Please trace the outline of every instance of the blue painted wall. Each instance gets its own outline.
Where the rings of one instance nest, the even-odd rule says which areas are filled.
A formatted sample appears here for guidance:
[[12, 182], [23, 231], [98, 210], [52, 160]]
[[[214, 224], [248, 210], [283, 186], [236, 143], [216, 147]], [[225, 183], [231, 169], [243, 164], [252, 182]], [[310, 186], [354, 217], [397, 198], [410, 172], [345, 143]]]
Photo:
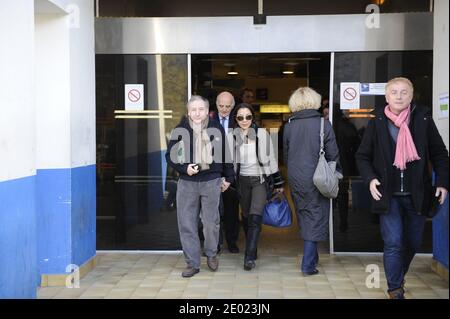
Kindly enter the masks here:
[[37, 170], [37, 191], [38, 241], [38, 252], [39, 274], [60, 274], [65, 273], [66, 266], [71, 264], [71, 208], [72, 204], [71, 187], [71, 169], [46, 169], [42, 170]]
[[30, 177], [23, 178], [2, 182], [0, 182], [0, 298], [35, 298], [39, 275], [38, 271], [37, 260], [36, 204], [35, 201], [36, 179], [34, 175]]
[[445, 203], [440, 207], [437, 214], [433, 219], [433, 258], [435, 259], [443, 265], [448, 269], [449, 267], [449, 200], [448, 195]]
[[80, 266], [93, 257], [96, 253], [96, 165], [92, 165], [84, 167], [76, 168], [72, 169], [72, 177], [71, 181], [72, 189], [72, 212], [71, 219], [72, 225], [71, 229], [72, 239], [72, 263]]
[[96, 238], [95, 234], [96, 216], [96, 170], [95, 165], [71, 169], [49, 169], [37, 171], [37, 191], [38, 205], [37, 209], [38, 221], [38, 258], [40, 274], [65, 274], [68, 265], [73, 264], [80, 266], [94, 256], [96, 252]]
[[42, 274], [65, 274], [67, 265], [74, 264], [80, 266], [96, 255], [96, 169], [94, 165], [84, 167], [71, 169], [53, 169], [37, 170], [35, 176], [2, 182], [0, 182], [0, 298], [35, 298], [38, 285]]

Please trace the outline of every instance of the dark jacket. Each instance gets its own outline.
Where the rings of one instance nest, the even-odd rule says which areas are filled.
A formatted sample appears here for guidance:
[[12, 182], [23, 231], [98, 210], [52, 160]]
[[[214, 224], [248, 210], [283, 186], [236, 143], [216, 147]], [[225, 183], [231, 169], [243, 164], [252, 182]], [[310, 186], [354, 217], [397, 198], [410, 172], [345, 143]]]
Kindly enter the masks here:
[[[288, 170], [288, 180], [292, 196], [297, 210], [302, 237], [307, 240], [316, 241], [327, 241], [329, 232], [329, 199], [322, 196], [318, 189], [313, 185], [313, 176], [319, 159], [320, 143], [320, 122], [321, 114], [315, 110], [307, 109], [309, 110], [302, 110], [293, 114], [284, 128], [283, 142], [284, 160]], [[324, 140], [325, 156], [328, 161], [333, 161], [337, 162], [337, 170], [342, 173], [341, 167], [339, 163], [339, 152], [331, 123], [327, 119], [324, 122]]]
[[[355, 154], [359, 147], [361, 141], [356, 128], [340, 111], [334, 111], [333, 124], [334, 130], [339, 151], [339, 157], [343, 172], [343, 175], [348, 177], [351, 176], [359, 176], [355, 159]], [[335, 106], [339, 108], [339, 105]]]
[[[235, 108], [233, 108], [229, 115], [228, 127], [225, 129], [229, 129], [233, 128], [234, 122], [235, 112]], [[213, 114], [214, 115], [209, 117], [213, 119], [216, 121], [220, 124], [220, 115], [218, 111], [217, 112]]]
[[[436, 174], [435, 186], [448, 189], [449, 165], [448, 152], [428, 109], [414, 105], [411, 111], [409, 128], [420, 159], [406, 164], [406, 170], [409, 176], [409, 191], [412, 196], [413, 204], [418, 214], [432, 217], [436, 212], [432, 207], [435, 190], [432, 186], [432, 173], [429, 165], [430, 161]], [[381, 200], [375, 201], [372, 197], [372, 212], [377, 213], [387, 213], [390, 200], [394, 191], [396, 172], [397, 168], [393, 166], [395, 155], [395, 148], [391, 146], [393, 142], [388, 129], [388, 119], [384, 113], [384, 108], [376, 108], [375, 113], [376, 117], [370, 121], [366, 129], [360, 146], [356, 154], [356, 160], [360, 173], [368, 188], [371, 180], [378, 179], [381, 184], [377, 187], [382, 195]]]
[[[189, 164], [194, 164], [193, 159], [193, 131], [186, 116], [185, 116], [172, 132], [171, 136], [165, 157], [168, 164], [176, 170], [180, 175], [180, 179], [199, 182], [202, 181], [208, 181], [217, 178], [224, 177], [228, 182], [233, 183], [234, 181], [234, 172], [233, 163], [226, 163], [225, 160], [226, 152], [230, 153], [225, 138], [225, 133], [220, 123], [210, 118], [208, 125], [208, 129], [213, 128], [220, 130], [220, 136], [215, 136], [211, 135], [210, 137], [213, 148], [213, 154], [217, 151], [216, 147], [220, 147], [222, 156], [221, 160], [216, 162], [214, 161], [209, 165], [209, 169], [200, 171], [200, 172], [191, 176], [187, 175], [187, 169]], [[172, 153], [176, 154], [178, 151], [179, 141], [183, 141], [185, 146], [189, 145], [189, 159], [186, 151], [183, 155], [182, 163], [172, 161], [170, 154]], [[184, 131], [186, 135], [182, 135]], [[173, 157], [177, 157], [176, 155], [172, 155]]]

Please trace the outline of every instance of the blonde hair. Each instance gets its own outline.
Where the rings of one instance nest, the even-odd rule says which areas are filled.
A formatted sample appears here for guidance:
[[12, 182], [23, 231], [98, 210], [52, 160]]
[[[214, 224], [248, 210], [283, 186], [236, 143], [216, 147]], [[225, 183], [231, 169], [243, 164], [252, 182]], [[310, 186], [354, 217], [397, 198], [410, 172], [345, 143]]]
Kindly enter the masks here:
[[294, 91], [289, 100], [289, 107], [291, 112], [295, 112], [306, 109], [319, 109], [321, 105], [321, 95], [311, 88], [307, 87], [301, 87]]
[[412, 83], [408, 78], [402, 77], [397, 77], [388, 81], [385, 87], [385, 91], [387, 94], [388, 90], [388, 87], [393, 84], [397, 82], [402, 82], [406, 84], [410, 87], [412, 93], [413, 91], [414, 93], [414, 88]]

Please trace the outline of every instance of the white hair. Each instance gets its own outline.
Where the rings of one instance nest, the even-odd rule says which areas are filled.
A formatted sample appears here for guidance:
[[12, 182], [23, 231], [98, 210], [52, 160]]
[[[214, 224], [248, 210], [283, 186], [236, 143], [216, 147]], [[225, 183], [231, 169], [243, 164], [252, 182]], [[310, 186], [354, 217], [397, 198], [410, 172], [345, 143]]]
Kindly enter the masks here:
[[203, 102], [206, 108], [209, 109], [209, 101], [205, 98], [199, 95], [192, 95], [190, 99], [189, 100], [186, 105], [187, 109], [189, 109], [189, 106], [193, 103], [197, 101], [199, 101]]

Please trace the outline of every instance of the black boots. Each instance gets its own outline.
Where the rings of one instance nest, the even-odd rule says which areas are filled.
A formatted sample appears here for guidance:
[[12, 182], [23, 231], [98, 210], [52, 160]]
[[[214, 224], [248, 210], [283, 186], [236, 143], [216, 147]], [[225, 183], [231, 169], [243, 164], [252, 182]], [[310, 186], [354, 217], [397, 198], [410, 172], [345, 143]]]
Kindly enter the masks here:
[[257, 246], [261, 230], [262, 216], [251, 214], [250, 215], [247, 220], [247, 232], [244, 221], [244, 230], [246, 233], [246, 246], [244, 262], [244, 270], [250, 270], [255, 267], [255, 262], [257, 255]]
[[[247, 242], [247, 238], [248, 230], [249, 226], [248, 226], [249, 224], [248, 219], [250, 218], [242, 216], [242, 224], [244, 231], [246, 240]], [[257, 248], [256, 251], [255, 258], [253, 259], [257, 260], [258, 256], [257, 253]]]
[[247, 238], [248, 228], [248, 217], [242, 216], [242, 224], [245, 235], [245, 238]]

